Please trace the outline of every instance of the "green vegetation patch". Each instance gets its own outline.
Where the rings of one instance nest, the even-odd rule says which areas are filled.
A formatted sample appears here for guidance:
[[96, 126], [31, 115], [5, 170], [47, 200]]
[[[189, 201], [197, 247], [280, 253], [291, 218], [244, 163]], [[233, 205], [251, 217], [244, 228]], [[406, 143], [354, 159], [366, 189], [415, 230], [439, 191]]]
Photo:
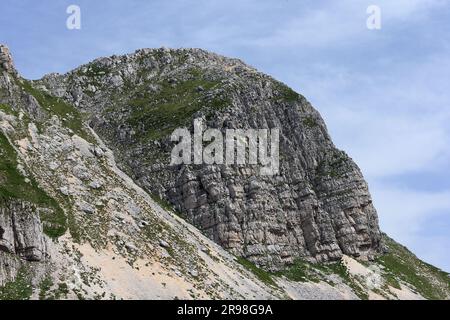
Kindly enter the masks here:
[[44, 223], [44, 232], [49, 236], [54, 238], [60, 236], [66, 232], [66, 219], [63, 211], [55, 200], [49, 196], [40, 188], [35, 180], [30, 176], [27, 181], [18, 169], [17, 155], [15, 150], [10, 144], [6, 136], [0, 132], [0, 203], [12, 199], [20, 199], [38, 205], [38, 206], [51, 209], [47, 212], [41, 212], [41, 219]]
[[15, 115], [18, 113], [14, 110], [13, 110], [11, 106], [4, 104], [0, 104], [0, 111], [2, 111], [6, 113], [6, 114]]
[[60, 282], [56, 287], [54, 284], [50, 276], [47, 276], [47, 277], [43, 279], [39, 285], [39, 300], [59, 300], [62, 298], [67, 298], [69, 291], [68, 287], [66, 283]]
[[312, 264], [304, 261], [298, 258], [294, 263], [282, 271], [276, 272], [275, 275], [280, 276], [284, 276], [290, 280], [298, 282], [308, 282], [306, 281], [318, 282], [321, 280]]
[[159, 196], [155, 194], [151, 194], [151, 198], [161, 206], [161, 208], [162, 208], [167, 211], [174, 212], [174, 208], [173, 207], [169, 202], [164, 199], [160, 198]]
[[174, 129], [184, 126], [188, 124], [188, 120], [192, 118], [195, 113], [204, 107], [215, 110], [223, 108], [229, 104], [229, 100], [223, 97], [217, 96], [211, 96], [204, 93], [214, 89], [220, 82], [205, 79], [197, 69], [191, 71], [191, 79], [180, 81], [173, 81], [167, 80], [160, 83], [160, 87], [158, 91], [154, 93], [144, 92], [136, 92], [135, 96], [140, 96], [137, 98], [132, 98], [128, 103], [133, 107], [128, 123], [134, 127], [143, 128], [142, 132], [147, 139], [154, 140], [169, 135]]
[[81, 224], [77, 222], [74, 212], [70, 209], [68, 212], [67, 220], [68, 228], [73, 240], [77, 243], [81, 243], [82, 241], [82, 230]]
[[313, 128], [317, 126], [318, 124], [315, 118], [311, 116], [308, 116], [304, 118], [302, 122], [305, 126], [309, 128]]
[[392, 239], [384, 235], [384, 240], [388, 248], [389, 253], [383, 255], [378, 258], [377, 262], [385, 267], [386, 275], [389, 284], [391, 284], [395, 287], [399, 288], [398, 280], [411, 284], [422, 296], [428, 299], [448, 299], [450, 292], [450, 281], [449, 274], [420, 260], [405, 247], [397, 243]]
[[242, 257], [237, 257], [237, 262], [244, 266], [247, 270], [251, 271], [256, 277], [264, 283], [270, 286], [274, 287], [278, 287], [276, 283], [273, 279], [271, 274], [268, 272], [258, 267], [254, 264], [248, 260]]
[[32, 287], [30, 275], [25, 268], [21, 268], [18, 273], [14, 281], [7, 282], [3, 287], [0, 287], [0, 300], [30, 300], [33, 291]]
[[317, 168], [317, 172], [319, 176], [328, 176], [334, 178], [339, 178], [343, 176], [348, 170], [347, 168], [349, 159], [345, 153], [340, 151], [336, 151], [331, 158], [327, 158], [321, 161]]
[[353, 291], [360, 299], [364, 300], [368, 300], [369, 296], [367, 290], [361, 285], [359, 281], [351, 276], [348, 271], [345, 265], [341, 261], [327, 264], [322, 264], [322, 266], [328, 269], [328, 274], [332, 273], [340, 276], [344, 281]]
[[99, 63], [91, 63], [88, 68], [87, 66], [86, 72], [82, 73], [80, 70], [79, 74], [82, 75], [89, 77], [94, 77], [103, 76], [109, 73], [110, 71], [108, 67], [100, 65]]
[[279, 100], [290, 103], [298, 101], [300, 97], [300, 95], [292, 89], [286, 85], [280, 82], [277, 82], [276, 85], [275, 89], [278, 93], [276, 99]]
[[86, 132], [83, 127], [83, 121], [81, 113], [76, 109], [72, 106], [61, 99], [57, 97], [53, 96], [46, 92], [37, 89], [33, 87], [30, 81], [24, 80], [21, 83], [23, 90], [30, 94], [38, 101], [39, 105], [52, 115], [57, 115], [61, 120], [64, 126], [70, 129], [75, 133], [81, 137], [88, 141], [92, 140], [90, 136]]
[[353, 278], [349, 273], [345, 265], [340, 261], [329, 263], [312, 263], [299, 259], [297, 259], [293, 264], [284, 270], [275, 273], [276, 276], [284, 276], [292, 281], [301, 282], [318, 282], [323, 281], [329, 283], [331, 286], [335, 284], [325, 277], [332, 274], [337, 275], [342, 279], [344, 283], [348, 285], [359, 298], [364, 300], [368, 298], [368, 294], [364, 288], [359, 284], [358, 280]]
[[42, 300], [46, 300], [49, 295], [49, 293], [53, 285], [53, 282], [51, 278], [50, 277], [46, 277], [44, 280], [43, 279], [39, 285], [39, 299]]

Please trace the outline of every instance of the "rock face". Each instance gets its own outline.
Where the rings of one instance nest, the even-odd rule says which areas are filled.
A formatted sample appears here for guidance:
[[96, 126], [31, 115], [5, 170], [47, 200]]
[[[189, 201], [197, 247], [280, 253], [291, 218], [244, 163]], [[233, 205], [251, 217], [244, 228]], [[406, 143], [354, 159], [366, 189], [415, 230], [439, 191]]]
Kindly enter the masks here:
[[16, 70], [14, 67], [13, 60], [8, 47], [0, 44], [0, 69], [16, 74]]
[[0, 251], [16, 255], [28, 261], [40, 261], [44, 259], [46, 254], [46, 240], [44, 239], [43, 228], [36, 208], [30, 203], [17, 200], [11, 200], [4, 205], [0, 206]]
[[[343, 254], [370, 259], [380, 250], [380, 234], [377, 217], [366, 183], [357, 165], [343, 152], [334, 147], [322, 118], [306, 99], [281, 83], [234, 59], [230, 59], [197, 49], [170, 50], [166, 49], [146, 50], [124, 56], [98, 59], [65, 75], [49, 75], [40, 82], [42, 86], [88, 113], [91, 118], [90, 124], [117, 154], [120, 166], [148, 191], [168, 201], [190, 221], [212, 239], [235, 254], [249, 259], [267, 269], [279, 269], [299, 258], [315, 262], [338, 260]], [[170, 153], [174, 143], [168, 140], [173, 129], [185, 126], [191, 129], [194, 118], [202, 118], [208, 128], [216, 128], [223, 132], [227, 129], [265, 129], [278, 128], [280, 132], [280, 173], [274, 176], [260, 176], [258, 167], [237, 165], [170, 165]]]
[[[0, 288], [11, 280], [15, 279], [24, 268], [40, 268], [40, 270], [45, 270], [48, 256], [47, 253], [47, 240], [45, 237], [37, 208], [31, 203], [25, 201], [9, 199], [0, 201]], [[1, 298], [1, 289], [0, 291], [0, 300]]]

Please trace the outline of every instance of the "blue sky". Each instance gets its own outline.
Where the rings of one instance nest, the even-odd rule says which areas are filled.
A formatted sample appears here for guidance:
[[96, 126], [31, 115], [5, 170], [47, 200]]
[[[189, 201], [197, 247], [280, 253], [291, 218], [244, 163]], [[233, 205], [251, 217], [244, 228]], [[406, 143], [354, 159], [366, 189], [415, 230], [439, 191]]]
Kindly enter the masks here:
[[[24, 77], [36, 79], [50, 72], [64, 72], [100, 56], [125, 53], [146, 47], [199, 47], [238, 58], [286, 83], [309, 99], [321, 113], [337, 146], [346, 151], [358, 163], [369, 183], [383, 230], [407, 246], [423, 259], [450, 272], [450, 147], [450, 0], [355, 0], [325, 1], [263, 0], [217, 1], [213, 0], [169, 1], [143, 1], [123, 0], [95, 1], [3, 0], [0, 18], [0, 43], [6, 43], [13, 53], [18, 70]], [[381, 8], [382, 30], [367, 30], [366, 25], [366, 8], [373, 3]], [[81, 7], [81, 30], [67, 30], [66, 25], [66, 9], [71, 3]]]

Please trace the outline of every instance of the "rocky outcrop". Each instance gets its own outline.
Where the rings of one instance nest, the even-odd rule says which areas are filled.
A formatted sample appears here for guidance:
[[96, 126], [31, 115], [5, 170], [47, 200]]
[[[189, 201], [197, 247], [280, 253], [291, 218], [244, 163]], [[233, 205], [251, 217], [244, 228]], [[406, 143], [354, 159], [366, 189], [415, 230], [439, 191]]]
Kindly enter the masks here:
[[[380, 234], [376, 213], [365, 181], [358, 167], [345, 153], [335, 148], [327, 132], [326, 126], [318, 113], [306, 99], [272, 78], [260, 73], [236, 59], [230, 59], [198, 49], [160, 50], [141, 50], [131, 55], [99, 59], [66, 75], [49, 75], [39, 83], [91, 115], [90, 125], [104, 138], [117, 154], [121, 166], [146, 190], [167, 200], [191, 222], [212, 239], [235, 254], [245, 257], [268, 269], [279, 269], [299, 258], [317, 262], [337, 260], [344, 254], [370, 260], [380, 249]], [[170, 166], [170, 152], [175, 143], [170, 143], [169, 136], [173, 129], [183, 126], [192, 127], [193, 118], [204, 118], [206, 127], [219, 129], [223, 132], [227, 129], [265, 129], [278, 128], [280, 132], [280, 173], [274, 176], [261, 176], [256, 166], [196, 165]]]
[[17, 200], [10, 200], [0, 206], [0, 251], [16, 255], [28, 261], [40, 261], [44, 259], [46, 255], [46, 241], [44, 237], [43, 228], [36, 207], [30, 203]]
[[0, 70], [4, 69], [3, 70], [10, 73], [17, 74], [16, 70], [14, 67], [13, 60], [8, 47], [0, 44]]
[[[0, 287], [14, 280], [25, 270], [30, 273], [32, 272], [37, 275], [47, 269], [48, 258], [47, 247], [47, 242], [39, 216], [38, 210], [35, 205], [25, 201], [14, 199], [2, 199], [0, 203]], [[36, 275], [36, 279], [41, 278]]]

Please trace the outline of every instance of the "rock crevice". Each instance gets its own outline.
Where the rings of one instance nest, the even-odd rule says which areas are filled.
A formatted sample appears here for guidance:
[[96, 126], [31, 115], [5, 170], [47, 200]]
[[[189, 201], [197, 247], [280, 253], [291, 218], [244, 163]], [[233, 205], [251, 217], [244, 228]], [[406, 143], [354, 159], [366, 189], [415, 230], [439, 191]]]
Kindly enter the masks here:
[[28, 261], [42, 261], [46, 256], [46, 240], [43, 232], [43, 228], [36, 207], [32, 204], [27, 202], [16, 200], [9, 200], [0, 206], [0, 251], [16, 255]]

